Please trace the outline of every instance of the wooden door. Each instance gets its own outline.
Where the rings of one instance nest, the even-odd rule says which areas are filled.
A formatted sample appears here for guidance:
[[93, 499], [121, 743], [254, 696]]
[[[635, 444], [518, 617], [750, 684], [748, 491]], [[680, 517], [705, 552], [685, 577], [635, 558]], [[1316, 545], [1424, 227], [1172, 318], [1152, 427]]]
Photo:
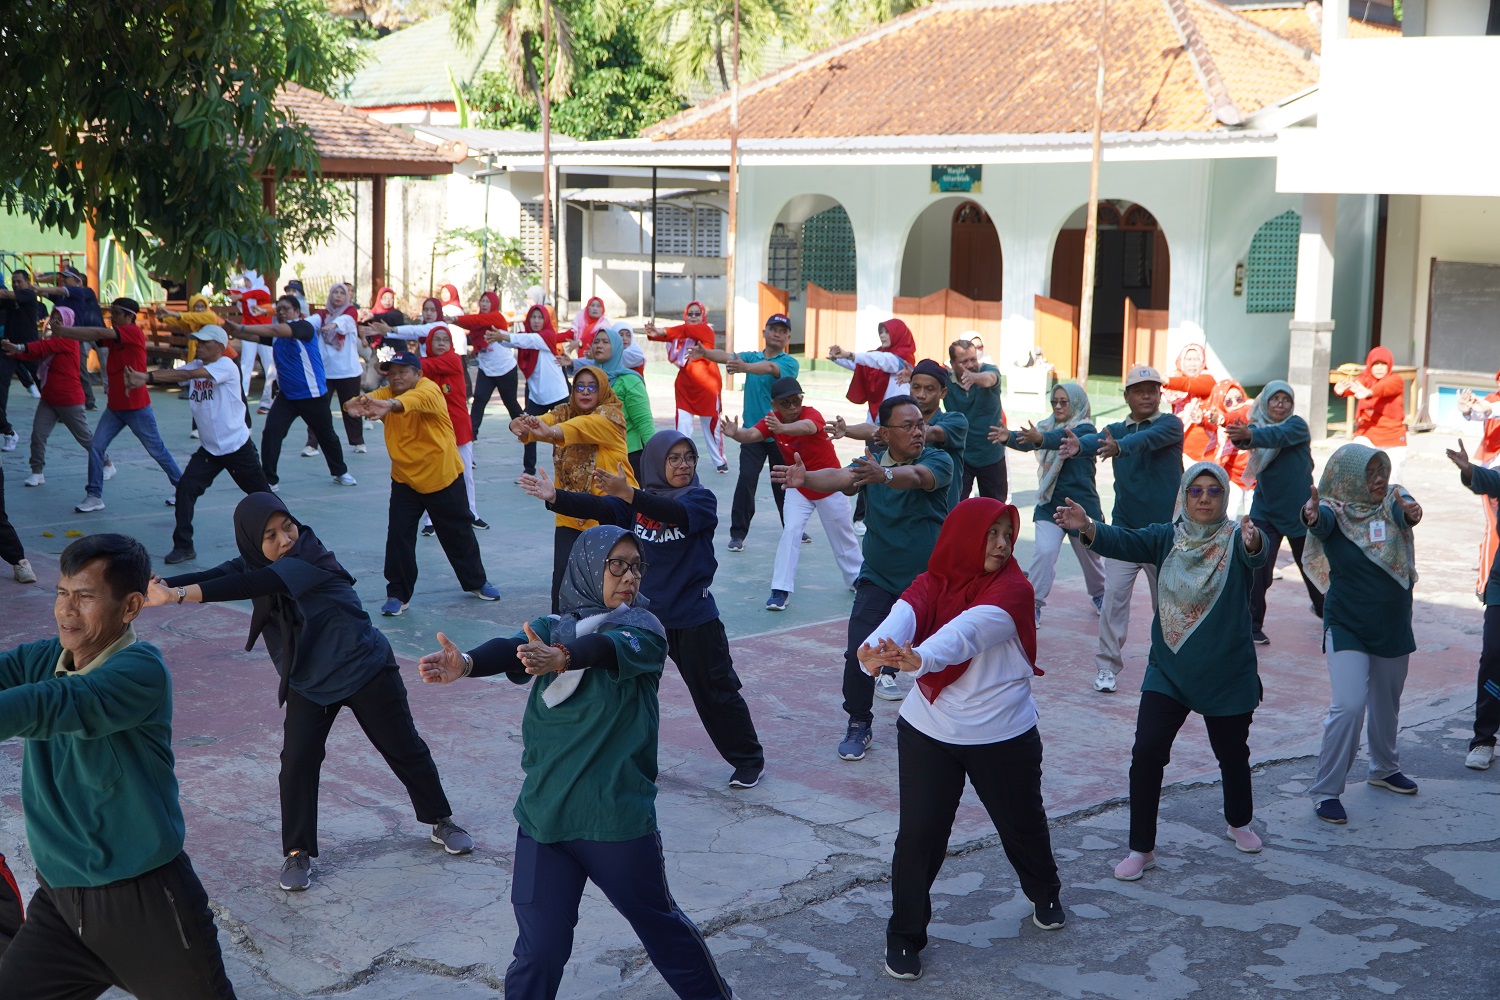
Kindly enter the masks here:
[[1074, 380], [1077, 376], [1077, 367], [1079, 336], [1078, 306], [1039, 295], [1034, 300], [1034, 339], [1037, 347], [1044, 353], [1046, 360], [1052, 364], [1058, 380]]
[[964, 202], [955, 210], [951, 226], [950, 253], [950, 288], [969, 299], [981, 301], [1000, 301], [1002, 297], [1002, 256], [997, 231], [987, 212], [974, 202]]
[[787, 314], [789, 305], [789, 292], [763, 282], [758, 282], [758, 309], [760, 326], [762, 330], [770, 316], [777, 314]]
[[1054, 249], [1051, 272], [1051, 299], [1078, 307], [1081, 303], [1083, 264], [1083, 248], [1085, 231], [1081, 229], [1064, 229], [1059, 232]]
[[1124, 336], [1121, 366], [1122, 379], [1129, 368], [1137, 364], [1147, 364], [1164, 373], [1167, 361], [1168, 310], [1138, 309], [1133, 301], [1127, 297], [1124, 304]]

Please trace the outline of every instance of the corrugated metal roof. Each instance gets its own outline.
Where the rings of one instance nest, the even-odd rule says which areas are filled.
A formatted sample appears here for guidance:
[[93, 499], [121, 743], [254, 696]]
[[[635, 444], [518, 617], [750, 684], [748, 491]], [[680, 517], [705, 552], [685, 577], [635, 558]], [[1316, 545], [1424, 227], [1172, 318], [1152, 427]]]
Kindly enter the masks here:
[[345, 100], [354, 107], [376, 107], [453, 102], [453, 95], [448, 76], [449, 67], [461, 85], [470, 85], [485, 72], [504, 70], [505, 55], [491, 4], [482, 5], [471, 44], [462, 47], [454, 34], [450, 15], [445, 13], [390, 34], [368, 45], [369, 59], [346, 83]]

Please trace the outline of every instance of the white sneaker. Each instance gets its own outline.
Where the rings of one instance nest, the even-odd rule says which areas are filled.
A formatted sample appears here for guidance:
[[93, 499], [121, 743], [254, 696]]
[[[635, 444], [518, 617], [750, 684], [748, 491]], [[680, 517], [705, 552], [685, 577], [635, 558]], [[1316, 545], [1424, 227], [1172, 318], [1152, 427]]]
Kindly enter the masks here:
[[352, 487], [357, 485], [357, 480], [351, 474], [347, 473], [338, 476], [334, 476], [333, 480], [335, 484], [343, 486], [348, 486]]
[[904, 700], [905, 694], [900, 688], [895, 676], [883, 673], [876, 679], [874, 692], [876, 697], [889, 701], [899, 701]]
[[44, 474], [40, 473], [35, 473], [24, 479], [24, 485], [28, 487], [36, 487], [44, 485], [46, 481]]
[[191, 439], [200, 439], [200, 434], [199, 430], [195, 429], [191, 431], [190, 436]]
[[111, 462], [107, 462], [103, 468], [103, 481], [109, 481], [118, 473], [118, 467]]
[[367, 446], [363, 444], [353, 446], [353, 452], [356, 454], [363, 454], [367, 453]]
[[1494, 747], [1490, 745], [1484, 745], [1473, 748], [1469, 751], [1465, 759], [1465, 767], [1476, 770], [1485, 770], [1490, 767], [1494, 754]]
[[280, 488], [279, 483], [270, 483], [269, 486], [270, 491], [274, 494], [279, 494]]
[[97, 497], [90, 495], [86, 495], [82, 502], [75, 506], [75, 511], [81, 513], [86, 513], [93, 512], [105, 509], [105, 505], [101, 497]]
[[17, 447], [19, 439], [18, 434], [14, 433], [0, 434], [0, 451], [13, 451]]
[[29, 393], [32, 398], [38, 400], [42, 397], [35, 383], [27, 387]]
[[310, 445], [305, 447], [300, 453], [301, 457], [314, 457], [320, 454], [320, 450], [318, 446]]
[[1116, 691], [1116, 681], [1115, 674], [1111, 671], [1107, 669], [1100, 669], [1097, 674], [1094, 684], [1094, 689], [1098, 692], [1110, 693]]
[[22, 558], [14, 567], [14, 577], [17, 582], [23, 584], [36, 583], [37, 577], [28, 559]]
[[862, 521], [853, 521], [853, 529], [856, 536], [862, 538], [866, 532], [866, 524]]

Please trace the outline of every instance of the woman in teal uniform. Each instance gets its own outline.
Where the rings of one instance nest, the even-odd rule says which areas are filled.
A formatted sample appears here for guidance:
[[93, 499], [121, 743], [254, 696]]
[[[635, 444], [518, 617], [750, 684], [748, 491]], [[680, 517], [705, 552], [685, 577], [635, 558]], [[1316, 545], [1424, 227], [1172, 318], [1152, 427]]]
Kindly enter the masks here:
[[1391, 464], [1386, 452], [1353, 442], [1333, 452], [1302, 513], [1310, 532], [1303, 560], [1314, 582], [1324, 594], [1324, 644], [1332, 693], [1316, 775], [1309, 792], [1319, 819], [1336, 824], [1347, 823], [1347, 814], [1340, 800], [1368, 715], [1369, 745], [1368, 785], [1405, 795], [1417, 794], [1418, 785], [1400, 771], [1396, 743], [1401, 695], [1407, 674], [1409, 655], [1414, 651], [1412, 586], [1415, 582], [1413, 527], [1422, 519], [1422, 509], [1403, 488], [1389, 483]]
[[1248, 734], [1254, 711], [1263, 696], [1250, 626], [1249, 597], [1255, 570], [1265, 558], [1263, 539], [1248, 515], [1237, 523], [1226, 518], [1228, 475], [1217, 463], [1198, 462], [1182, 475], [1174, 523], [1127, 529], [1097, 523], [1072, 499], [1054, 515], [1061, 528], [1079, 531], [1090, 548], [1103, 557], [1158, 566], [1157, 612], [1153, 621], [1151, 652], [1143, 683], [1130, 774], [1130, 854], [1114, 868], [1115, 878], [1132, 882], [1155, 865], [1154, 846], [1163, 775], [1176, 734], [1192, 711], [1202, 715], [1221, 774], [1227, 834], [1242, 853], [1259, 853], [1262, 841], [1250, 827], [1253, 811]]
[[514, 809], [518, 827], [511, 896], [519, 931], [503, 989], [507, 1000], [549, 1000], [556, 996], [571, 949], [583, 888], [591, 880], [632, 926], [657, 969], [677, 996], [691, 1000], [728, 1000], [733, 995], [717, 969], [703, 937], [669, 893], [655, 808], [659, 714], [658, 689], [667, 650], [666, 631], [637, 592], [646, 568], [635, 535], [609, 524], [584, 531], [572, 547], [561, 584], [558, 614], [536, 618], [511, 637], [493, 639], [465, 654], [439, 632], [440, 651], [423, 656], [418, 668], [425, 683], [450, 683], [463, 677], [504, 674], [515, 684], [534, 682], [523, 717], [523, 786]]

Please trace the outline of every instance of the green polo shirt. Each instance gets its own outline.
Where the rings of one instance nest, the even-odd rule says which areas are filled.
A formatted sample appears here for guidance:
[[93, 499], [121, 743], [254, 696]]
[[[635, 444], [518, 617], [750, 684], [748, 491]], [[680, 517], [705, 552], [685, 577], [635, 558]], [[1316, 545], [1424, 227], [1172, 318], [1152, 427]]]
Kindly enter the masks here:
[[[925, 447], [915, 461], [907, 464], [927, 466], [936, 481], [933, 490], [895, 489], [883, 484], [860, 487], [866, 502], [866, 532], [862, 542], [863, 561], [859, 578], [873, 583], [889, 593], [898, 596], [925, 570], [944, 520], [950, 509], [951, 483], [955, 477], [952, 459], [941, 449]], [[886, 451], [878, 456], [882, 465], [893, 466], [900, 464], [890, 461]]]

